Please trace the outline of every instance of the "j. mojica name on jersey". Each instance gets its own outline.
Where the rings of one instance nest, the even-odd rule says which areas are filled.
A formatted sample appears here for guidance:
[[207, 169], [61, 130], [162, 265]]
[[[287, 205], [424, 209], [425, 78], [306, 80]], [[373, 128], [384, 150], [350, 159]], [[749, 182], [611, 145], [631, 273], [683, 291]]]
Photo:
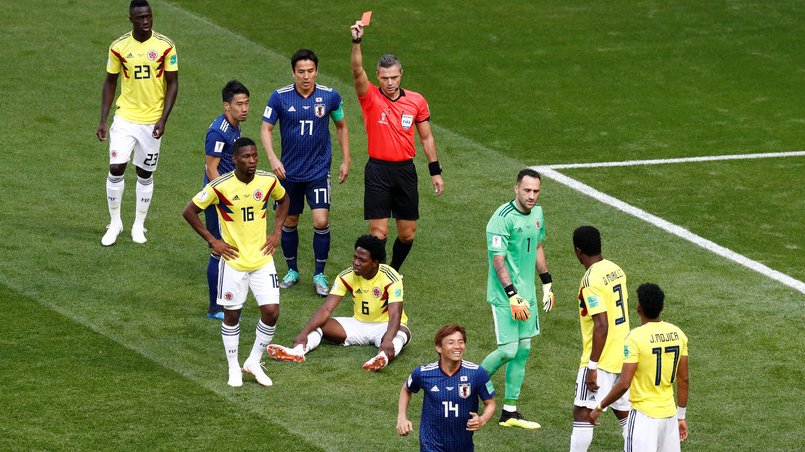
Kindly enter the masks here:
[[654, 334], [653, 336], [650, 336], [650, 343], [668, 342], [675, 341], [679, 341], [678, 332], [668, 332], [663, 334], [661, 333]]

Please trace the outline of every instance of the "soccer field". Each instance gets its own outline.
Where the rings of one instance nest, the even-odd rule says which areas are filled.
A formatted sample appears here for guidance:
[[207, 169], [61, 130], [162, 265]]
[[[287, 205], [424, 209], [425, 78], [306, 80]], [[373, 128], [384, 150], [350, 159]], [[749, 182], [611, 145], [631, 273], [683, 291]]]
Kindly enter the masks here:
[[[0, 449], [152, 449], [417, 450], [418, 436], [398, 437], [394, 430], [398, 389], [414, 366], [436, 360], [431, 338], [441, 324], [460, 321], [468, 329], [467, 359], [478, 362], [495, 346], [486, 292], [485, 223], [496, 207], [511, 198], [515, 174], [522, 167], [803, 151], [805, 104], [801, 43], [805, 35], [805, 5], [798, 1], [658, 2], [639, 1], [519, 2], [338, 2], [153, 0], [155, 28], [178, 43], [181, 89], [163, 141], [145, 245], [134, 245], [128, 235], [134, 208], [134, 174], [129, 168], [123, 206], [125, 231], [113, 248], [98, 244], [108, 219], [103, 186], [108, 167], [107, 145], [95, 139], [107, 46], [129, 29], [126, 1], [51, 2], [35, 0], [4, 5], [7, 63], [0, 68], [6, 148], [0, 155], [5, 216], [0, 224], [0, 301], [6, 320], [0, 342]], [[445, 173], [446, 193], [438, 199], [430, 194], [423, 156], [418, 156], [422, 215], [414, 248], [405, 265], [406, 308], [414, 338], [400, 357], [381, 373], [366, 373], [360, 368], [372, 350], [323, 345], [302, 364], [266, 362], [274, 387], [262, 388], [247, 376], [243, 388], [228, 388], [219, 323], [205, 319], [207, 247], [181, 218], [181, 210], [201, 186], [203, 137], [211, 120], [221, 112], [220, 88], [235, 77], [251, 89], [252, 110], [243, 135], [259, 139], [260, 115], [272, 89], [291, 83], [289, 56], [300, 47], [314, 48], [320, 59], [318, 82], [335, 88], [344, 96], [353, 158], [349, 181], [333, 187], [332, 237], [328, 277], [349, 266], [354, 239], [368, 229], [362, 218], [363, 166], [366, 161], [366, 139], [349, 72], [349, 25], [370, 7], [375, 12], [362, 47], [367, 69], [385, 52], [396, 52], [404, 66], [403, 87], [423, 93], [430, 103], [434, 133]], [[632, 294], [640, 282], [657, 282], [668, 294], [664, 319], [679, 325], [690, 338], [689, 450], [793, 450], [805, 448], [805, 431], [796, 415], [805, 401], [803, 390], [805, 295], [796, 284], [805, 280], [805, 155], [651, 165], [556, 169], [560, 173], [761, 265], [755, 269], [735, 262], [549, 177], [544, 180], [542, 198], [549, 235], [545, 247], [558, 307], [540, 317], [543, 334], [534, 341], [519, 409], [544, 427], [540, 431], [507, 430], [492, 422], [474, 436], [477, 450], [567, 450], [572, 426], [572, 396], [580, 348], [576, 293], [583, 270], [572, 252], [571, 233], [578, 225], [593, 224], [603, 232], [604, 255], [626, 270]], [[275, 342], [289, 344], [321, 301], [308, 283], [284, 291]], [[617, 423], [608, 415], [594, 436], [594, 450], [622, 449]], [[241, 357], [253, 342], [257, 310], [248, 304], [241, 325]], [[312, 268], [309, 216], [300, 221], [300, 267]], [[408, 413], [417, 429], [422, 395], [416, 395]], [[791, 278], [793, 285], [771, 278], [764, 267]], [[501, 371], [493, 379], [502, 401], [503, 380]], [[348, 316], [348, 301], [338, 311]]]

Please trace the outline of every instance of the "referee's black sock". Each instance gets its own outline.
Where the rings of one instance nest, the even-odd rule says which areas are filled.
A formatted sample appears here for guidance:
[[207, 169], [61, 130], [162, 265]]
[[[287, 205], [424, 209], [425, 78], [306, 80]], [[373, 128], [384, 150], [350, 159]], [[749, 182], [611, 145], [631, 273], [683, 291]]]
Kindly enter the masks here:
[[390, 264], [392, 268], [399, 272], [401, 267], [403, 263], [410, 251], [412, 247], [412, 242], [408, 243], [404, 243], [397, 237], [393, 245], [393, 250], [391, 264]]

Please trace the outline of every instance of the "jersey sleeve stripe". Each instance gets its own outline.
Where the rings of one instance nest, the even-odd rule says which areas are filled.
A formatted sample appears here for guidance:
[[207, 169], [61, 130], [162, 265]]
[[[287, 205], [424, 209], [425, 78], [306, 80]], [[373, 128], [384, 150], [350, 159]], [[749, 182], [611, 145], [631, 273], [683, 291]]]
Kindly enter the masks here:
[[131, 36], [131, 32], [128, 32], [120, 37], [111, 44], [111, 46], [113, 46], [127, 39]]

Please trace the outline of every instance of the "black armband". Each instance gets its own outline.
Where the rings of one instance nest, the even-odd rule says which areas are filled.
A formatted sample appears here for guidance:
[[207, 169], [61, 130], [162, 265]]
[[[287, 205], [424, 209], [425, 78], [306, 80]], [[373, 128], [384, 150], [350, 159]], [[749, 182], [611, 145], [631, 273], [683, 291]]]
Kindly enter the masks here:
[[545, 272], [545, 273], [538, 274], [540, 278], [542, 283], [545, 284], [552, 283], [552, 278], [549, 272]]
[[431, 162], [428, 164], [430, 175], [433, 176], [442, 174], [442, 168], [438, 160], [437, 161]]
[[352, 39], [352, 43], [355, 44], [360, 44], [362, 40], [362, 38], [355, 38], [357, 39]]
[[517, 290], [513, 284], [510, 284], [504, 288], [504, 290], [507, 296], [510, 297], [517, 294]]

